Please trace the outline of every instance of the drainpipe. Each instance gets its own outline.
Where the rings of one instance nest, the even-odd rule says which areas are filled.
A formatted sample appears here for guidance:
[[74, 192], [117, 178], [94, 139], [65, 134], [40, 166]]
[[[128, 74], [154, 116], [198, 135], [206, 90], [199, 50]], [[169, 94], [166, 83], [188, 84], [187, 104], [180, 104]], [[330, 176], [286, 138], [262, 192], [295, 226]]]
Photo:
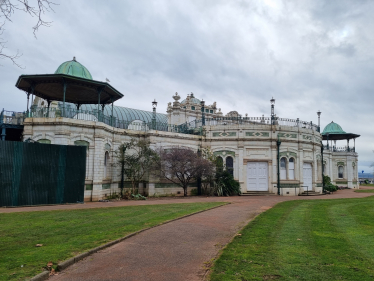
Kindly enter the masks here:
[[280, 151], [280, 146], [281, 142], [279, 137], [279, 133], [278, 135], [278, 139], [276, 143], [277, 145], [277, 194], [280, 195], [280, 153], [279, 149]]

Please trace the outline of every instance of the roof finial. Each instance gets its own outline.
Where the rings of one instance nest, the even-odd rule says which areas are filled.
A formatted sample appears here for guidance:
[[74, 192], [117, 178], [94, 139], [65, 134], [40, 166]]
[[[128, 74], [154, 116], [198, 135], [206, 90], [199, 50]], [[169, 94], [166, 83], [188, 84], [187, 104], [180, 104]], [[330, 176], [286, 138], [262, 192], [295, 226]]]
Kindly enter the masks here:
[[76, 57], [74, 55], [73, 60], [74, 61], [76, 61]]

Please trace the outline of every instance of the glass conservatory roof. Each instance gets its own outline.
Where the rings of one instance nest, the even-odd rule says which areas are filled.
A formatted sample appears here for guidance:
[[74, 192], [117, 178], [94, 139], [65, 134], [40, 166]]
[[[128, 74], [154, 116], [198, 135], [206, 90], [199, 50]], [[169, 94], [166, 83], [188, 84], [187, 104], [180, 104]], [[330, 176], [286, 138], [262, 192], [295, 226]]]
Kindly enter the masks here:
[[[153, 113], [149, 111], [140, 110], [117, 106], [113, 106], [113, 116], [117, 118], [118, 120], [131, 122], [135, 120], [138, 120], [146, 122], [151, 122]], [[80, 110], [96, 111], [99, 105], [89, 104], [83, 104], [80, 106]], [[156, 122], [164, 123], [168, 123], [167, 115], [160, 113], [156, 113]], [[104, 115], [111, 116], [111, 105], [107, 105], [104, 109]], [[69, 106], [76, 108], [76, 106], [70, 103]], [[62, 107], [62, 102], [59, 102], [59, 107]], [[101, 105], [100, 108], [101, 111]]]

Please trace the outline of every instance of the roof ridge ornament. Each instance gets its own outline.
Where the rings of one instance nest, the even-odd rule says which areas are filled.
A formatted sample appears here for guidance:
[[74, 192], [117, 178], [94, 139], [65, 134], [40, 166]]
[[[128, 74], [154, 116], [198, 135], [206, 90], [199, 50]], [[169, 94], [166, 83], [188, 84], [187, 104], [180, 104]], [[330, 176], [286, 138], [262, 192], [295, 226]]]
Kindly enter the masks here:
[[73, 57], [73, 61], [76, 61], [76, 57], [74, 55]]
[[177, 91], [173, 97], [174, 100], [177, 101], [181, 98], [180, 97], [178, 93], [177, 94]]

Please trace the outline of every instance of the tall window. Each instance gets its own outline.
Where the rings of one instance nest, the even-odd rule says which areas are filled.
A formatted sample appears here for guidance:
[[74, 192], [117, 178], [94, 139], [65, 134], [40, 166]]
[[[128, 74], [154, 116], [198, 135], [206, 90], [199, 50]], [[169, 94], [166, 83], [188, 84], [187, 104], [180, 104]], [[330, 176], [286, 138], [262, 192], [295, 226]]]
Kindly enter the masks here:
[[222, 171], [223, 169], [223, 161], [222, 157], [218, 156], [217, 159], [216, 166], [217, 164], [217, 169], [218, 171]]
[[286, 178], [286, 158], [284, 157], [282, 157], [280, 161], [280, 179], [285, 180]]
[[294, 172], [295, 167], [295, 163], [294, 158], [290, 158], [289, 161], [289, 179], [291, 180], [295, 179]]
[[109, 166], [109, 153], [107, 152], [105, 152], [104, 163], [104, 178], [107, 178], [109, 173], [108, 174]]
[[233, 175], [233, 158], [230, 156], [226, 158], [226, 168], [228, 172], [232, 175]]
[[339, 166], [338, 169], [338, 178], [343, 178], [344, 174], [343, 173], [343, 166]]

